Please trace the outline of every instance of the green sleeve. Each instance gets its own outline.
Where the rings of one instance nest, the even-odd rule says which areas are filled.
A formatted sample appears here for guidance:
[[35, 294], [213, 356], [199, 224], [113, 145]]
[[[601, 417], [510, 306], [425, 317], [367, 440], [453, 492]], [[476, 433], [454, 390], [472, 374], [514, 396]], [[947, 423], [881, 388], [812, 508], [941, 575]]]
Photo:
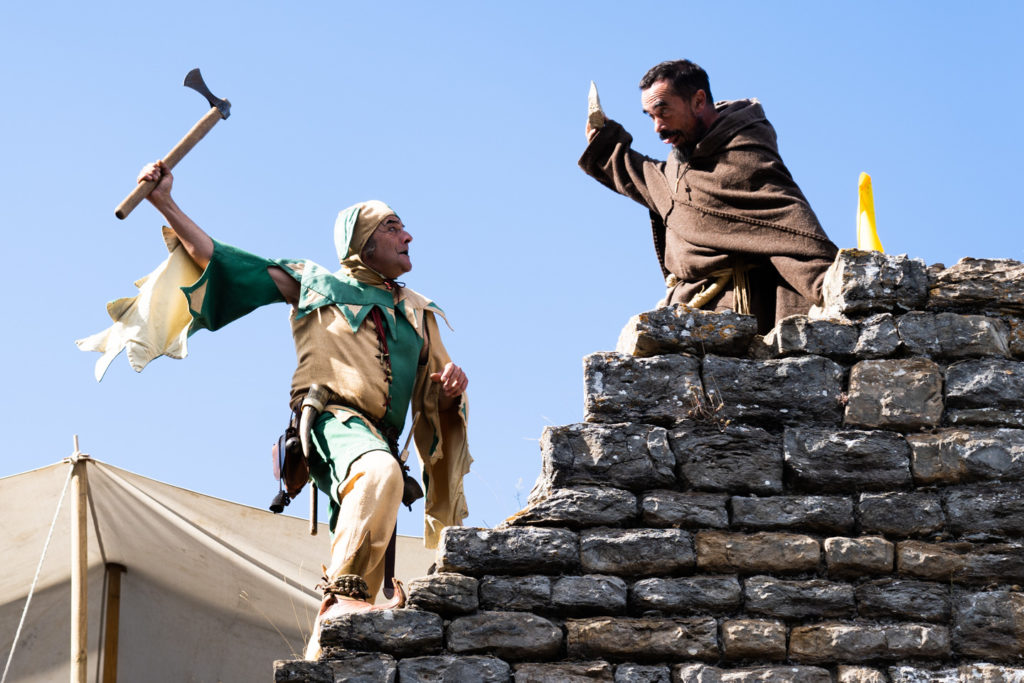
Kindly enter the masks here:
[[285, 301], [267, 270], [275, 262], [214, 240], [214, 249], [212, 257], [205, 270], [194, 284], [181, 288], [187, 298], [193, 321], [189, 332], [202, 328], [216, 330], [264, 305]]

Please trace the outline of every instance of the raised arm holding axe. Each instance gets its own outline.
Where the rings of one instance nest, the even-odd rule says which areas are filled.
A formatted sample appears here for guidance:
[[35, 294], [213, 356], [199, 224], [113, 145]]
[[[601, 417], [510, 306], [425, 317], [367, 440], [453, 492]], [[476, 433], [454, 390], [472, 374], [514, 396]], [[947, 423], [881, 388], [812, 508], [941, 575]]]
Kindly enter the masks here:
[[293, 411], [304, 405], [315, 386], [320, 415], [311, 423], [307, 454], [311, 478], [330, 500], [331, 558], [322, 583], [324, 598], [306, 655], [315, 658], [319, 651], [319, 624], [324, 617], [346, 612], [401, 606], [405, 597], [397, 580], [395, 599], [381, 607], [371, 604], [385, 577], [385, 559], [405, 487], [397, 446], [410, 407], [417, 418], [412, 428], [426, 482], [425, 542], [434, 548], [443, 526], [461, 523], [467, 513], [462, 481], [471, 463], [466, 437], [467, 403], [464, 393], [469, 380], [462, 369], [451, 362], [441, 342], [437, 317], [445, 315], [435, 303], [395, 279], [411, 270], [410, 245], [412, 238], [398, 215], [382, 201], [364, 201], [338, 213], [334, 234], [341, 269], [334, 273], [308, 260], [266, 259], [212, 239], [172, 199], [173, 179], [167, 159], [147, 165], [139, 175], [140, 184], [152, 184], [148, 199], [167, 221], [188, 262], [202, 272], [178, 293], [191, 319], [189, 330], [215, 330], [261, 306], [285, 301], [292, 305], [291, 326], [298, 360], [289, 403]]
[[[227, 119], [230, 114], [230, 101], [215, 97], [205, 83], [199, 69], [195, 68], [186, 75], [184, 85], [195, 90], [204, 96], [212, 107], [175, 146], [162, 161], [166, 169], [171, 169], [222, 119]], [[139, 183], [115, 210], [116, 218], [125, 219], [134, 209], [155, 187], [156, 181], [151, 179]]]

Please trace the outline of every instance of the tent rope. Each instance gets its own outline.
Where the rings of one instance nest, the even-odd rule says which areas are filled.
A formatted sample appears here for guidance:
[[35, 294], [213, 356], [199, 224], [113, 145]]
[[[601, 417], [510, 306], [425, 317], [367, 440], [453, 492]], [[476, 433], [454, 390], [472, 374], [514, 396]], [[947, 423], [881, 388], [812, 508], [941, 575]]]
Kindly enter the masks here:
[[38, 566], [27, 596], [26, 601], [4, 670], [0, 683], [5, 683], [28, 611], [41, 571], [46, 554], [56, 526], [60, 510], [71, 479], [74, 468], [69, 466], [67, 478], [64, 484], [44, 546]]

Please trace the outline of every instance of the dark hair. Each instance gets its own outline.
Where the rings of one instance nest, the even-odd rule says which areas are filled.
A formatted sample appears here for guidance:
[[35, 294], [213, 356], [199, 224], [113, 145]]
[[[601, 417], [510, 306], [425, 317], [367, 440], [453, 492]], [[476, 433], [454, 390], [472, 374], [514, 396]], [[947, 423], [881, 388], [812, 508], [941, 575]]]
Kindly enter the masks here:
[[639, 85], [641, 90], [646, 90], [659, 81], [666, 81], [670, 83], [675, 94], [684, 98], [692, 97], [699, 90], [704, 90], [709, 102], [714, 102], [711, 92], [707, 73], [698, 65], [688, 60], [665, 61], [651, 68], [642, 78]]
[[360, 252], [360, 257], [364, 259], [372, 256], [377, 248], [376, 235], [376, 229], [368, 238]]

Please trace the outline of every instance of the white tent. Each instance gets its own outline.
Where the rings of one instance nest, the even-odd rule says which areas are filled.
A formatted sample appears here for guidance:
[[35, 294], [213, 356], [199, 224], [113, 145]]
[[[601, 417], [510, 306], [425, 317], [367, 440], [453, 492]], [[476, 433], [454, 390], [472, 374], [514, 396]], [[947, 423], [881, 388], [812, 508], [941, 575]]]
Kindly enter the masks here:
[[[103, 681], [102, 651], [116, 639], [103, 636], [107, 620], [117, 624], [116, 673], [120, 681], [215, 682], [271, 680], [273, 660], [300, 657], [320, 600], [314, 588], [329, 553], [328, 531], [322, 524], [316, 537], [308, 534], [308, 521], [235, 504], [151, 480], [86, 457], [88, 486], [88, 615], [87, 680]], [[67, 485], [72, 465], [66, 462], [0, 480], [3, 549], [3, 568], [0, 572], [0, 642], [6, 663], [37, 567], [41, 572], [8, 670], [8, 683], [68, 681], [71, 674], [71, 493]], [[425, 574], [434, 554], [423, 548], [422, 539], [399, 536], [397, 576], [405, 580]], [[38, 566], [57, 506], [67, 488], [43, 564]], [[108, 590], [120, 581], [119, 606]]]

